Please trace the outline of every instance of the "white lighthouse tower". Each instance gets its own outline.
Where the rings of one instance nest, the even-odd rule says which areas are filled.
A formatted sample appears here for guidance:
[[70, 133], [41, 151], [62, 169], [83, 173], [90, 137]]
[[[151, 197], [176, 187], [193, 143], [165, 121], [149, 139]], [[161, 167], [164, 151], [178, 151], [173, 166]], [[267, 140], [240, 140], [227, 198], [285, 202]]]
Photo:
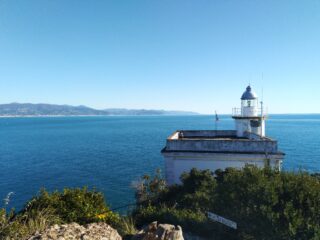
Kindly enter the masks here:
[[253, 91], [250, 85], [246, 89], [246, 91], [242, 94], [241, 99], [241, 108], [234, 108], [232, 116], [235, 120], [235, 125], [237, 133], [237, 137], [244, 137], [246, 132], [253, 133], [259, 135], [263, 137], [265, 136], [265, 122], [266, 116], [263, 110], [263, 102], [261, 101], [259, 107], [258, 97]]

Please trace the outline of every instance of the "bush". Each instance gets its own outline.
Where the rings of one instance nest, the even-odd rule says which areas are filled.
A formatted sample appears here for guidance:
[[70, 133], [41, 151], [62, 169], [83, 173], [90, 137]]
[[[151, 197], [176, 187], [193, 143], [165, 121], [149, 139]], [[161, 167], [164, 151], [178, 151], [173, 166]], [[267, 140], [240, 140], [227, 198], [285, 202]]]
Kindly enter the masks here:
[[136, 188], [135, 194], [136, 200], [138, 204], [145, 204], [151, 201], [158, 200], [156, 199], [160, 196], [158, 195], [167, 189], [167, 188], [165, 180], [162, 178], [161, 171], [162, 170], [158, 169], [157, 168], [156, 173], [152, 178], [148, 175], [144, 175], [139, 182], [136, 183], [134, 187]]
[[39, 195], [32, 199], [26, 206], [25, 211], [29, 211], [35, 209], [52, 209], [55, 213], [63, 222], [67, 223], [76, 222], [80, 224], [87, 224], [87, 223], [103, 221], [111, 225], [117, 224], [120, 219], [118, 215], [110, 211], [110, 210], [106, 204], [104, 197], [102, 193], [94, 190], [89, 191], [85, 186], [84, 188], [80, 188], [70, 189], [67, 188], [60, 192], [57, 191], [50, 193], [45, 190], [41, 190]]
[[274, 171], [270, 169], [259, 169], [255, 167], [246, 167], [242, 171], [231, 169], [225, 172], [215, 191], [214, 200], [211, 209], [221, 215], [237, 221], [240, 234], [250, 235], [255, 238], [266, 239], [315, 239], [320, 236], [320, 181], [307, 173], [301, 172], [295, 173]]
[[67, 188], [60, 192], [57, 191], [50, 193], [43, 189], [40, 191], [39, 195], [35, 197], [28, 202], [23, 210], [17, 213], [13, 211], [7, 213], [5, 209], [0, 209], [0, 239], [24, 239], [38, 231], [41, 231], [54, 224], [67, 223], [76, 222], [80, 224], [84, 224], [94, 222], [99, 222], [103, 221], [116, 228], [121, 226], [121, 219], [119, 215], [111, 211], [106, 204], [103, 194], [94, 190], [89, 190], [86, 188], [79, 188], [71, 189]]
[[150, 206], [144, 207], [133, 213], [135, 219], [138, 226], [142, 226], [146, 224], [150, 223], [154, 221], [157, 221], [161, 223], [165, 223], [177, 225], [181, 225], [181, 226], [189, 231], [195, 231], [208, 232], [207, 226], [208, 222], [206, 216], [201, 212], [196, 212], [191, 210], [185, 209], [181, 209], [171, 208], [163, 205], [158, 207], [149, 205]]
[[[288, 172], [280, 172], [270, 169], [260, 169], [253, 166], [248, 166], [241, 170], [230, 168], [223, 171], [216, 171], [215, 175], [209, 171], [200, 171], [193, 168], [190, 173], [181, 175], [182, 184], [171, 186], [161, 190], [157, 194], [153, 193], [153, 200], [136, 208], [134, 215], [140, 225], [146, 224], [152, 220], [165, 221], [184, 226], [186, 231], [190, 231], [196, 234], [212, 238], [213, 236], [218, 239], [320, 239], [320, 180], [319, 175], [313, 175], [303, 172], [294, 173]], [[212, 223], [198, 217], [205, 217], [207, 210], [237, 222], [238, 230], [231, 229], [219, 223]]]

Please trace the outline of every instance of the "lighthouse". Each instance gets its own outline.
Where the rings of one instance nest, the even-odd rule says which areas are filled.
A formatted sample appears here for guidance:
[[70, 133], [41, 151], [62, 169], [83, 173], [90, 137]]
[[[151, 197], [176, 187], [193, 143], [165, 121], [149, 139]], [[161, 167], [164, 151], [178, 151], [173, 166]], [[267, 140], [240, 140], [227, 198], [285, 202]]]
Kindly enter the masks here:
[[253, 133], [259, 135], [263, 137], [265, 136], [265, 123], [266, 115], [263, 109], [263, 102], [261, 101], [259, 106], [258, 98], [256, 94], [252, 89], [250, 85], [249, 85], [244, 92], [241, 97], [241, 108], [233, 108], [232, 117], [235, 121], [235, 128], [237, 132], [237, 137], [242, 137], [248, 132]]
[[168, 184], [180, 184], [180, 177], [182, 173], [188, 172], [193, 168], [197, 168], [201, 170], [209, 169], [214, 173], [218, 168], [223, 170], [229, 167], [238, 168], [242, 168], [247, 165], [254, 165], [261, 168], [269, 167], [280, 171], [285, 154], [278, 149], [278, 144], [277, 140], [267, 137], [265, 131], [266, 111], [263, 110], [263, 101], [259, 102], [258, 97], [251, 87], [249, 85], [241, 96], [241, 108], [232, 108], [232, 117], [235, 122], [235, 130], [177, 130], [167, 138], [165, 147], [161, 151], [165, 161], [165, 168], [166, 180]]

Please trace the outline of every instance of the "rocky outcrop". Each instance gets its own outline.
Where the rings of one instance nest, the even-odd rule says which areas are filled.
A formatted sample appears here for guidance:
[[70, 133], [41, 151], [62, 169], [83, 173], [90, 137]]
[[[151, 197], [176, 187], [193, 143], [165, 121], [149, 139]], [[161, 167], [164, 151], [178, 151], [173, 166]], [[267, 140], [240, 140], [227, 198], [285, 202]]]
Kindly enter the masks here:
[[43, 232], [35, 235], [28, 240], [122, 240], [121, 236], [119, 235], [117, 231], [105, 223], [94, 223], [83, 226], [76, 223], [70, 223], [72, 224], [56, 225], [49, 228]]
[[152, 222], [152, 223], [143, 228], [140, 232], [133, 237], [132, 240], [184, 240], [182, 230], [183, 229], [179, 226], [175, 227], [174, 225], [166, 224], [159, 224], [156, 222]]
[[[54, 225], [40, 233], [36, 234], [27, 240], [122, 240], [121, 236], [119, 235], [117, 231], [105, 223], [95, 223], [89, 224], [82, 226], [76, 223], [70, 223], [72, 224]], [[142, 230], [132, 237], [132, 240], [184, 240], [182, 230], [180, 226], [175, 227], [174, 225], [166, 224], [159, 224], [156, 222], [152, 222], [152, 223], [143, 228]]]

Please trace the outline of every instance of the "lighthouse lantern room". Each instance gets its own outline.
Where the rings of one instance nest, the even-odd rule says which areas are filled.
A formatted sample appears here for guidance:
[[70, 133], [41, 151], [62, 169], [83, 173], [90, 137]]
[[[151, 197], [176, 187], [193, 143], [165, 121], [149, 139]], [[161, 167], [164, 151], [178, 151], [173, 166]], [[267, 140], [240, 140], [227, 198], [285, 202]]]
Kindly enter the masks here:
[[263, 137], [265, 136], [265, 123], [266, 115], [263, 110], [263, 102], [261, 101], [259, 106], [258, 98], [255, 92], [252, 90], [250, 84], [246, 89], [246, 91], [242, 94], [241, 99], [241, 108], [234, 108], [232, 116], [235, 120], [235, 125], [238, 137], [243, 137], [245, 134], [247, 132], [259, 135]]

